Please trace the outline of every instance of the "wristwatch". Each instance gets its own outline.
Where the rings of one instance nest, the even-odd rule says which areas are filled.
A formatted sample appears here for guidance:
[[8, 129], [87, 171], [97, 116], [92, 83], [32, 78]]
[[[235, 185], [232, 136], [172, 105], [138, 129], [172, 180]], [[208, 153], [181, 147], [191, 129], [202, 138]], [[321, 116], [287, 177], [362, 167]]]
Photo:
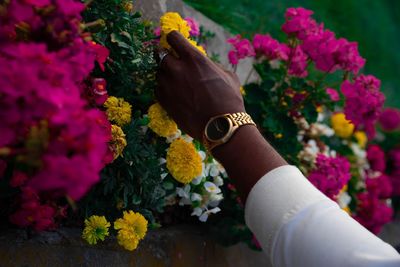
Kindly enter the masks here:
[[247, 125], [256, 125], [252, 119], [250, 115], [245, 112], [240, 112], [236, 113], [229, 113], [221, 115], [216, 116], [211, 118], [206, 125], [203, 136], [203, 143], [207, 150], [211, 153], [212, 149], [216, 147], [229, 141], [230, 139], [240, 126]]

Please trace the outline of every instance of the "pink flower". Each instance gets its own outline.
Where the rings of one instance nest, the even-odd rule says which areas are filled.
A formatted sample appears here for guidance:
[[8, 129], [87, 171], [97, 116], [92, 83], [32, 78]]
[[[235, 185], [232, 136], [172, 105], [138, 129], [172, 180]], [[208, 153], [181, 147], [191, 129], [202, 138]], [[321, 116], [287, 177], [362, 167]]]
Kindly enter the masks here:
[[106, 80], [102, 78], [94, 78], [92, 82], [92, 90], [93, 96], [95, 100], [96, 105], [100, 106], [104, 104], [108, 97], [108, 95], [106, 87]]
[[351, 176], [350, 171], [350, 164], [346, 158], [339, 156], [335, 158], [326, 156], [322, 154], [318, 154], [315, 165], [315, 169], [311, 171], [308, 178], [312, 184], [318, 188], [319, 190], [332, 199], [334, 199], [338, 195], [340, 191], [347, 183], [350, 179]]
[[155, 31], [153, 32], [156, 37], [162, 36], [161, 35], [161, 27], [157, 27], [153, 30]]
[[305, 77], [308, 75], [307, 68], [307, 62], [308, 58], [306, 54], [303, 51], [300, 46], [298, 46], [291, 50], [290, 55], [288, 73], [291, 75], [299, 77]]
[[374, 195], [365, 192], [357, 195], [358, 204], [356, 213], [354, 217], [357, 221], [369, 230], [375, 234], [378, 234], [381, 230], [384, 224], [388, 223], [392, 220], [393, 212], [392, 208], [383, 201], [379, 199]]
[[399, 128], [400, 126], [400, 110], [395, 108], [386, 108], [382, 113], [379, 118], [379, 122], [384, 131], [393, 131]]
[[371, 194], [378, 197], [379, 198], [390, 198], [393, 190], [392, 187], [391, 181], [388, 175], [383, 174], [379, 176], [374, 178], [368, 178], [366, 179], [366, 183], [367, 191]]
[[39, 231], [47, 230], [55, 226], [54, 219], [55, 214], [56, 216], [56, 210], [51, 206], [47, 204], [41, 204], [37, 192], [31, 188], [27, 187], [22, 188], [20, 209], [11, 215], [9, 219], [12, 223], [17, 225], [20, 227], [27, 227], [32, 226], [34, 230]]
[[338, 69], [342, 69], [357, 74], [364, 65], [366, 61], [359, 55], [357, 43], [353, 42], [349, 42], [343, 38], [337, 40], [334, 33], [328, 30], [321, 32], [321, 33], [309, 36], [303, 41], [302, 48], [315, 63], [316, 68], [322, 71], [331, 73]]
[[253, 39], [253, 46], [257, 56], [264, 56], [270, 60], [279, 59], [283, 60], [287, 60], [288, 58], [289, 49], [285, 44], [281, 44], [276, 40], [272, 38], [269, 34], [264, 35], [258, 34], [256, 34]]
[[237, 65], [239, 61], [240, 60], [249, 57], [255, 56], [255, 52], [249, 40], [247, 39], [242, 39], [240, 35], [235, 36], [237, 37], [230, 38], [226, 41], [229, 43], [233, 46], [232, 50], [228, 52], [228, 58], [231, 64], [233, 65]]
[[329, 96], [332, 101], [335, 102], [339, 101], [340, 99], [339, 93], [337, 92], [338, 91], [332, 88], [326, 88], [326, 92]]
[[96, 55], [96, 60], [99, 65], [99, 66], [102, 71], [106, 71], [105, 70], [104, 64], [107, 59], [109, 55], [109, 50], [105, 47], [95, 43], [93, 41], [91, 46], [94, 51]]
[[360, 71], [360, 69], [364, 67], [366, 60], [360, 56], [358, 49], [358, 43], [356, 42], [350, 42], [343, 38], [342, 38], [338, 40], [338, 47], [339, 45], [337, 52], [335, 56], [340, 67], [342, 69], [346, 71], [351, 72], [355, 75]]
[[198, 22], [193, 18], [189, 17], [186, 17], [185, 20], [189, 26], [190, 28], [190, 35], [195, 37], [200, 35], [200, 30]]
[[17, 187], [21, 186], [28, 180], [28, 176], [23, 172], [19, 171], [15, 171], [10, 181], [10, 185], [13, 187]]
[[312, 11], [299, 7], [301, 8], [288, 8], [285, 15], [286, 20], [282, 27], [282, 29], [286, 34], [290, 36], [294, 36], [299, 39], [303, 40], [310, 36], [315, 34], [319, 34], [323, 29], [323, 25], [318, 25], [315, 20], [312, 19], [311, 16], [313, 13]]
[[371, 75], [359, 75], [353, 83], [352, 82], [345, 80], [341, 86], [341, 90], [345, 97], [345, 104], [344, 111], [348, 119], [359, 129], [364, 128], [370, 139], [375, 135], [375, 130], [374, 126], [380, 115], [385, 99], [384, 95], [380, 91], [380, 80]]
[[383, 150], [377, 145], [370, 145], [367, 150], [367, 158], [369, 162], [370, 166], [372, 170], [381, 172], [383, 173], [386, 169], [386, 163], [385, 154]]

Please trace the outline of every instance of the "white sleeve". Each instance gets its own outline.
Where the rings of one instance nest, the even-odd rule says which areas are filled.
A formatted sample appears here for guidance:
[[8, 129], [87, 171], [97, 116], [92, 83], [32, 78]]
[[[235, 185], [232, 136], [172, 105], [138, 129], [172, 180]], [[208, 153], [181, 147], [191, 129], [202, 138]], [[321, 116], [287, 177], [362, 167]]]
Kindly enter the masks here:
[[336, 203], [325, 196], [310, 183], [295, 166], [283, 166], [273, 170], [260, 179], [252, 189], [247, 200], [245, 210], [246, 222], [257, 238], [273, 266], [286, 267], [345, 267], [400, 266], [400, 256], [395, 249], [374, 235], [349, 216], [346, 212], [342, 211]]

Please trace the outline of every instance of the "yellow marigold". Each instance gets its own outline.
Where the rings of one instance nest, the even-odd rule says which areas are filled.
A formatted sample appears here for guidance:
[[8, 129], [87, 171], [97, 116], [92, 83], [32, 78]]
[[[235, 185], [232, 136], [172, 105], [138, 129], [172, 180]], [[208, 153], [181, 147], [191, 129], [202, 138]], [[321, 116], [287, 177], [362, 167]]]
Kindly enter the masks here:
[[108, 98], [104, 104], [104, 106], [106, 109], [106, 113], [108, 117], [109, 120], [115, 123], [119, 126], [123, 126], [131, 122], [131, 105], [122, 98], [119, 98], [112, 96]]
[[177, 124], [168, 116], [167, 112], [163, 109], [159, 103], [156, 103], [149, 107], [148, 113], [149, 123], [148, 125], [150, 129], [154, 131], [158, 135], [166, 138], [174, 135], [178, 130]]
[[241, 86], [240, 88], [240, 92], [244, 97], [246, 94], [246, 92], [243, 86]]
[[131, 1], [131, 0], [127, 1], [126, 1], [122, 3], [122, 6], [124, 10], [128, 13], [131, 13], [132, 12], [134, 7], [132, 2]]
[[200, 156], [197, 152], [193, 144], [188, 142], [181, 138], [179, 138], [172, 142], [168, 150], [166, 159], [167, 163], [167, 167], [172, 176], [178, 181], [185, 184], [190, 183], [193, 179], [201, 174], [202, 170], [202, 160]]
[[190, 33], [190, 27], [188, 24], [178, 13], [174, 12], [166, 12], [160, 19], [161, 34], [160, 41], [160, 46], [166, 49], [170, 49], [172, 47], [168, 44], [167, 40], [167, 36], [170, 32], [174, 31], [178, 31], [179, 32], [194, 46], [200, 51], [204, 54], [206, 55], [206, 52], [203, 47], [198, 45], [194, 40], [189, 39]]
[[189, 39], [188, 40], [189, 42], [200, 51], [203, 55], [207, 56], [207, 54], [203, 46], [197, 44], [197, 42], [193, 40]]
[[103, 216], [92, 215], [84, 221], [85, 225], [85, 227], [82, 234], [82, 238], [84, 239], [91, 245], [97, 244], [97, 241], [100, 240], [104, 241], [105, 237], [109, 235], [108, 228], [110, 227], [110, 223], [106, 220], [107, 219]]
[[190, 27], [188, 24], [178, 13], [174, 12], [166, 12], [160, 19], [161, 34], [160, 43], [161, 47], [166, 48], [164, 49], [169, 49], [171, 48], [167, 41], [167, 36], [169, 33], [173, 31], [177, 31], [181, 33], [185, 38], [189, 38], [190, 34]]
[[122, 153], [124, 149], [127, 145], [127, 143], [124, 132], [123, 131], [120, 127], [116, 125], [112, 125], [111, 127], [112, 139], [110, 143], [111, 147], [112, 152], [113, 150], [114, 155], [114, 159], [115, 159], [122, 155]]
[[361, 148], [365, 148], [366, 145], [368, 141], [367, 134], [366, 136], [365, 132], [361, 131], [356, 131], [354, 134], [354, 136], [356, 139], [358, 143]]
[[147, 232], [148, 221], [140, 213], [136, 213], [130, 210], [130, 211], [123, 211], [123, 217], [118, 219], [114, 223], [114, 229], [118, 231], [117, 237], [118, 243], [126, 249], [131, 251], [136, 249], [139, 242], [141, 240], [144, 238]]
[[348, 120], [346, 118], [344, 113], [336, 113], [332, 115], [331, 120], [332, 127], [334, 130], [336, 135], [342, 138], [349, 138], [353, 133], [355, 126]]

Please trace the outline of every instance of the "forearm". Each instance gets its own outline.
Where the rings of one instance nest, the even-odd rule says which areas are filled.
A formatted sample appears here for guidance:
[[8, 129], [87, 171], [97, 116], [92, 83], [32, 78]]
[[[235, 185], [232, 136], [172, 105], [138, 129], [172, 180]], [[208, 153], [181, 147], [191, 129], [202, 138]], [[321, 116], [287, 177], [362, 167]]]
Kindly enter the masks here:
[[215, 148], [212, 153], [216, 158], [225, 168], [229, 176], [234, 182], [242, 198], [243, 202], [245, 202], [249, 193], [252, 188], [263, 175], [276, 168], [288, 164], [271, 145], [266, 141], [257, 128], [251, 125], [247, 125], [239, 128], [238, 130], [227, 143]]

